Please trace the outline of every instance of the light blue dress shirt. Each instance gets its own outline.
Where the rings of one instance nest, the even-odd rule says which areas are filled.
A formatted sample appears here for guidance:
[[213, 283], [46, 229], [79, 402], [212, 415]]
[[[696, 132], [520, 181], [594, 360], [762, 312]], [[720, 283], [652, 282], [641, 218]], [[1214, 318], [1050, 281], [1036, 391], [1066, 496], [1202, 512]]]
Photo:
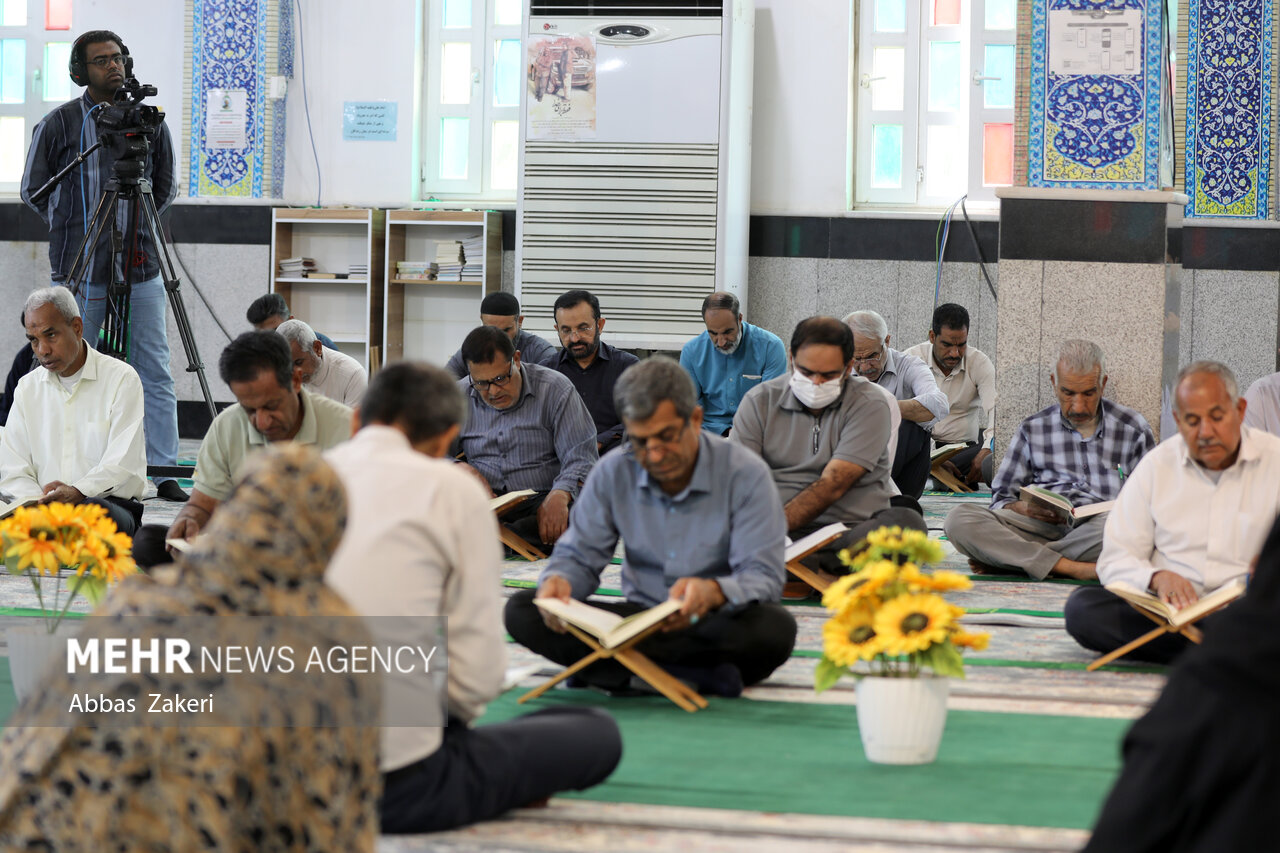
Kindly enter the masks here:
[[679, 363], [692, 376], [704, 417], [702, 428], [721, 436], [731, 425], [739, 404], [746, 392], [762, 382], [783, 374], [787, 369], [786, 351], [780, 338], [767, 330], [742, 322], [742, 342], [734, 353], [726, 355], [717, 350], [707, 331], [684, 344]]

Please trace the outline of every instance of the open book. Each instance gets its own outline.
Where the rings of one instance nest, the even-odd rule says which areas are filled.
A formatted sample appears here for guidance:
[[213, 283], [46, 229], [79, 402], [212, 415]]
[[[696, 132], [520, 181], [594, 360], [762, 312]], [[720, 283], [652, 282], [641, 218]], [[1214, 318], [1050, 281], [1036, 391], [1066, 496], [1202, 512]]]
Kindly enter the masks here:
[[534, 598], [535, 604], [543, 610], [595, 637], [604, 648], [615, 648], [678, 611], [682, 605], [682, 601], [670, 599], [654, 607], [627, 617], [622, 617], [609, 611], [572, 599], [568, 603], [556, 598]]
[[490, 499], [490, 508], [501, 515], [503, 511], [510, 510], [523, 503], [531, 497], [537, 494], [536, 490], [528, 489], [512, 491]]
[[39, 504], [41, 498], [32, 498], [27, 500], [9, 505], [0, 504], [3, 510], [0, 514], [0, 519], [7, 518], [16, 512], [19, 508], [28, 507], [33, 507]]
[[930, 453], [931, 467], [940, 463], [948, 460], [953, 456], [966, 449], [968, 445], [964, 443], [951, 443], [936, 448]]
[[826, 526], [809, 534], [794, 542], [788, 539], [784, 555], [784, 562], [789, 563], [801, 559], [829, 543], [848, 529], [844, 524], [837, 522]]
[[1064, 523], [1080, 520], [1109, 511], [1113, 508], [1115, 501], [1104, 501], [1075, 507], [1066, 496], [1043, 487], [1035, 485], [1021, 486], [1020, 499], [1028, 503], [1053, 511], [1062, 517]]
[[1171, 605], [1162, 601], [1152, 593], [1140, 590], [1129, 584], [1122, 581], [1104, 585], [1107, 590], [1143, 609], [1161, 617], [1174, 627], [1180, 627], [1235, 600], [1244, 594], [1246, 586], [1246, 578], [1242, 576], [1227, 582], [1214, 591], [1203, 596], [1193, 603], [1181, 609], [1176, 609]]

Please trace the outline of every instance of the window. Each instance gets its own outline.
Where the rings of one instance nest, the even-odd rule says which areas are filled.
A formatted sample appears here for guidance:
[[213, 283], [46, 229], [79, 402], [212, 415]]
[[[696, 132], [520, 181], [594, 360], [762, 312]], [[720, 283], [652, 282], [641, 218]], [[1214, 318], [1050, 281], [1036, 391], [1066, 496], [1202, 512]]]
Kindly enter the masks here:
[[521, 44], [522, 0], [426, 0], [426, 56], [423, 100], [425, 118], [421, 197], [447, 198], [472, 196], [498, 200], [515, 198], [519, 142], [519, 103], [525, 79]]
[[966, 193], [970, 200], [994, 200], [994, 187], [1012, 184], [1016, 0], [860, 0], [856, 82], [855, 201], [947, 207]]
[[20, 184], [31, 134], [34, 127], [54, 106], [70, 99], [78, 92], [67, 76], [67, 64], [73, 39], [68, 30], [71, 23], [71, 0], [0, 0], [0, 192], [16, 192]]

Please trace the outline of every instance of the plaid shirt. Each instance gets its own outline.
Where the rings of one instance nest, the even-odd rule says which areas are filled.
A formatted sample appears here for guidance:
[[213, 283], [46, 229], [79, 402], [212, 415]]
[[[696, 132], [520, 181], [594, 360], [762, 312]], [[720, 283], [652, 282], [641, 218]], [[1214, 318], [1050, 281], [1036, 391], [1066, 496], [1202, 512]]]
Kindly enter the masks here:
[[1125, 476], [1132, 473], [1141, 458], [1157, 444], [1152, 431], [1142, 414], [1104, 398], [1101, 402], [1101, 419], [1095, 433], [1088, 439], [1082, 438], [1063, 416], [1059, 405], [1055, 404], [1024, 420], [1009, 447], [992, 486], [992, 510], [1017, 501], [1021, 486], [1035, 484], [1062, 494], [1078, 506], [1113, 500], [1118, 496]]

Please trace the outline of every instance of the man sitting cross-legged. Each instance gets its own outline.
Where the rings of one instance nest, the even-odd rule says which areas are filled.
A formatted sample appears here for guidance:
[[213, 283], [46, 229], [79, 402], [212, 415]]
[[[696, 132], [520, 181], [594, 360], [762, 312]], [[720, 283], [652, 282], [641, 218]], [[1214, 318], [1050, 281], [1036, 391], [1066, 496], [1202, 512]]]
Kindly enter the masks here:
[[1067, 525], [1052, 511], [1021, 499], [1021, 487], [1032, 484], [1060, 493], [1077, 506], [1115, 500], [1125, 479], [1156, 442], [1151, 429], [1140, 413], [1102, 397], [1107, 381], [1103, 352], [1095, 343], [1077, 339], [1063, 342], [1054, 372], [1049, 378], [1058, 402], [1024, 420], [1009, 447], [994, 483], [990, 509], [966, 503], [952, 510], [944, 525], [949, 540], [979, 570], [991, 569], [1025, 573], [1038, 580], [1053, 574], [1082, 579], [1096, 578], [1095, 562], [1102, 548], [1106, 512]]
[[[615, 385], [615, 404], [627, 430], [628, 442], [605, 455], [587, 480], [567, 534], [561, 538], [539, 579], [538, 596], [581, 600], [592, 594], [621, 537], [626, 546], [622, 574], [623, 602], [592, 603], [626, 616], [675, 598], [684, 604], [661, 631], [640, 642], [636, 649], [703, 693], [735, 697], [745, 686], [761, 681], [788, 659], [795, 640], [796, 622], [778, 602], [783, 579], [784, 516], [767, 468], [755, 454], [703, 430], [692, 381], [678, 363], [655, 356], [628, 369]], [[541, 615], [530, 589], [508, 600], [505, 615], [507, 630], [522, 645], [562, 665], [570, 665], [590, 653], [586, 645], [568, 633], [555, 617]], [[583, 668], [577, 676], [587, 683], [613, 692], [631, 687], [630, 671], [612, 659]]]
[[[1280, 510], [1280, 438], [1242, 424], [1246, 408], [1233, 373], [1221, 363], [1204, 361], [1189, 364], [1180, 371], [1174, 394], [1174, 412], [1179, 434], [1163, 441], [1134, 469], [1106, 523], [1105, 542], [1096, 569], [1103, 584], [1121, 581], [1154, 594], [1175, 607], [1182, 608], [1224, 584], [1249, 572]], [[1065, 606], [1066, 629], [1082, 646], [1108, 653], [1152, 630], [1154, 624], [1113, 593], [1099, 587], [1085, 587], [1074, 591]], [[1171, 633], [1137, 648], [1126, 657], [1164, 663], [1170, 661], [1190, 644], [1183, 636]], [[1212, 615], [1198, 623], [1208, 634], [1219, 615]]]
[[0, 504], [38, 499], [42, 502], [91, 503], [103, 506], [119, 530], [132, 536], [141, 520], [146, 470], [143, 387], [134, 369], [124, 362], [98, 353], [82, 337], [83, 325], [74, 296], [65, 286], [38, 289], [27, 298], [23, 316], [30, 348], [43, 369], [24, 375], [17, 385], [8, 423], [0, 440]]
[[[586, 788], [605, 780], [621, 758], [621, 737], [612, 717], [597, 708], [555, 707], [502, 723], [471, 728], [471, 724], [502, 690], [506, 653], [501, 620], [500, 555], [493, 518], [482, 487], [458, 466], [442, 460], [466, 415], [467, 403], [450, 374], [437, 367], [401, 362], [382, 369], [371, 382], [360, 411], [361, 427], [352, 439], [325, 454], [346, 487], [349, 509], [346, 532], [325, 576], [329, 584], [366, 618], [378, 646], [431, 648], [438, 643], [441, 629], [448, 655], [447, 683], [439, 684], [433, 673], [395, 671], [384, 674], [381, 764], [385, 789], [380, 803], [381, 829], [389, 833], [432, 832], [491, 818], [565, 790]], [[408, 725], [422, 709], [438, 708], [447, 702], [447, 726]]]
[[308, 391], [331, 399], [353, 408], [358, 407], [368, 382], [368, 375], [359, 361], [337, 350], [326, 350], [311, 327], [301, 320], [291, 319], [277, 327], [276, 331], [289, 342], [294, 366], [300, 370], [303, 384]]

